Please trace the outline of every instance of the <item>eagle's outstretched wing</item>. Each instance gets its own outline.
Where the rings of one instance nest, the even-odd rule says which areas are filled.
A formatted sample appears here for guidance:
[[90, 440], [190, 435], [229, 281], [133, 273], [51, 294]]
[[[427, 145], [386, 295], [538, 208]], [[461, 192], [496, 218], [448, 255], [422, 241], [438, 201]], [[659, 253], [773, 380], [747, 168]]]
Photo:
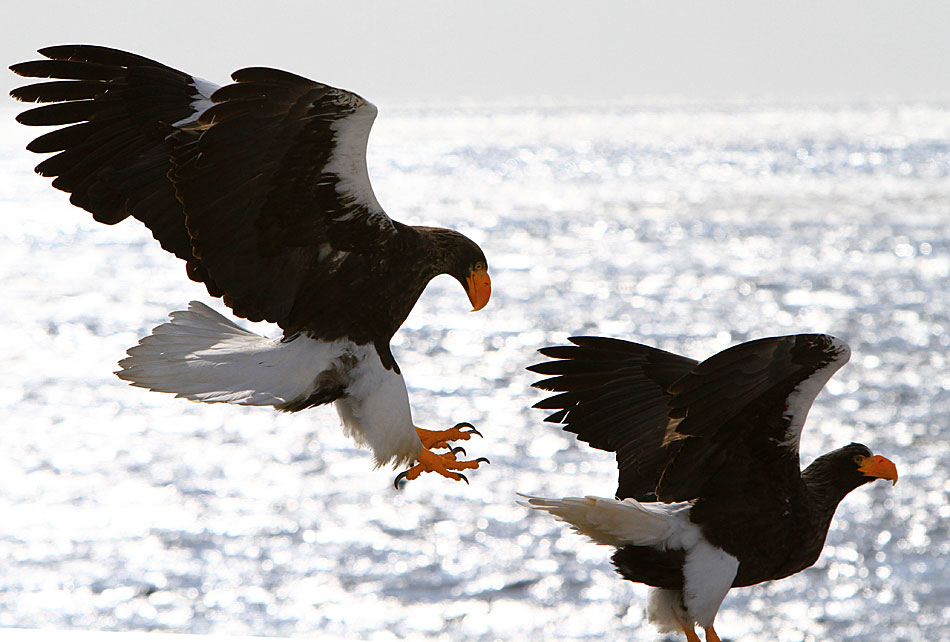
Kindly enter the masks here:
[[847, 362], [850, 352], [843, 342], [827, 335], [805, 334], [760, 339], [731, 347], [701, 362], [623, 340], [588, 337], [571, 338], [573, 346], [545, 348], [541, 353], [554, 359], [528, 368], [537, 373], [557, 376], [535, 383], [536, 387], [561, 393], [535, 404], [539, 408], [560, 410], [549, 417], [595, 447], [616, 452], [620, 474], [617, 496], [647, 501], [687, 501], [696, 497], [722, 473], [740, 480], [744, 461], [783, 461], [798, 474], [798, 447], [802, 426], [813, 401], [831, 375]]

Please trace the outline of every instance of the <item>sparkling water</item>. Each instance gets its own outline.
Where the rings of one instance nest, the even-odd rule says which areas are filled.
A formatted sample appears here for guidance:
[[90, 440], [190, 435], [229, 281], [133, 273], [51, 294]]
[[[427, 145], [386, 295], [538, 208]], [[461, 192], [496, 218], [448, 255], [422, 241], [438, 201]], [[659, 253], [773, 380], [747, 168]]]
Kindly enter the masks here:
[[282, 416], [269, 409], [197, 404], [130, 387], [112, 374], [126, 349], [193, 298], [221, 308], [137, 222], [100, 226], [30, 170], [41, 159], [22, 150], [34, 132], [2, 114], [0, 266], [3, 288], [0, 328], [0, 626], [326, 636], [368, 640], [654, 640], [659, 637], [644, 617], [645, 588], [619, 579], [609, 563], [610, 549], [589, 543], [562, 524], [516, 505], [516, 493], [613, 496], [617, 477], [613, 456], [577, 442], [529, 407], [541, 398], [524, 367], [539, 360], [535, 350], [579, 333], [623, 337], [701, 359], [740, 341], [778, 334], [826, 331], [848, 342], [854, 355], [818, 398], [802, 436], [802, 461], [855, 440], [896, 461], [902, 481], [862, 486], [842, 502], [817, 565], [786, 580], [730, 592], [716, 626], [731, 641], [950, 640], [950, 317], [950, 106], [946, 105], [615, 105], [386, 110], [384, 106], [371, 139], [370, 168], [377, 196], [391, 216], [405, 223], [453, 226], [479, 242], [489, 258], [495, 293], [487, 309], [471, 314], [463, 290], [448, 276], [434, 280], [393, 342], [419, 426], [438, 429], [467, 419], [485, 435], [464, 444], [470, 457], [488, 456], [492, 463], [468, 474], [471, 486], [426, 474], [397, 493], [390, 469], [374, 470], [371, 455], [344, 438], [331, 407]]

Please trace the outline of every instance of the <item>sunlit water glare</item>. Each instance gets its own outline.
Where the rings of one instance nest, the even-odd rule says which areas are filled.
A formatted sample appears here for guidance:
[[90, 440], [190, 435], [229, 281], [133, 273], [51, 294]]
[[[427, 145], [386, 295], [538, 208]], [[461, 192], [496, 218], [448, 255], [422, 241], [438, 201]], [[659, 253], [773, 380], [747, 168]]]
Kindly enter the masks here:
[[390, 470], [373, 470], [371, 456], [343, 438], [332, 408], [281, 416], [267, 409], [200, 405], [129, 387], [111, 374], [125, 350], [173, 311], [195, 298], [220, 307], [134, 221], [111, 227], [96, 224], [29, 169], [39, 160], [21, 149], [33, 133], [2, 114], [0, 266], [4, 304], [0, 309], [0, 626], [132, 629], [271, 635], [339, 634], [366, 640], [657, 640], [643, 613], [645, 589], [616, 577], [604, 549], [515, 504], [516, 493], [612, 495], [617, 476], [611, 455], [580, 445], [529, 407], [540, 398], [523, 367], [537, 361], [536, 348], [582, 333], [625, 337], [701, 359], [739, 341], [777, 334], [826, 331], [847, 341], [854, 355], [817, 401], [803, 435], [803, 461], [855, 440], [896, 461], [902, 477], [896, 488], [880, 482], [856, 490], [840, 506], [823, 555], [814, 567], [792, 578], [729, 593], [717, 622], [723, 637], [736, 641], [950, 640], [950, 350], [950, 107], [894, 104], [886, 106], [798, 106], [513, 108], [424, 111], [383, 109], [371, 140], [370, 166], [377, 195], [392, 216], [406, 223], [454, 226], [481, 243], [489, 258], [495, 294], [487, 309], [472, 315], [463, 292], [448, 276], [435, 279], [394, 341], [394, 352], [408, 380], [416, 421], [431, 428], [472, 420], [486, 437], [465, 444], [470, 456], [489, 456], [492, 464], [470, 474], [470, 487], [428, 475], [395, 493]]

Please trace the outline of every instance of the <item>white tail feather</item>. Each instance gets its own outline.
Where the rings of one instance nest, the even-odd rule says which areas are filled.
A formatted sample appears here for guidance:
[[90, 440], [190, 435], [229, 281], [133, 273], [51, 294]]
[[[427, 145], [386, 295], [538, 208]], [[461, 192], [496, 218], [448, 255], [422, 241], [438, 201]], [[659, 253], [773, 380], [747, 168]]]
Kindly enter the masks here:
[[568, 523], [575, 531], [592, 539], [595, 543], [617, 547], [621, 547], [627, 544], [661, 546], [668, 546], [680, 538], [675, 536], [679, 530], [680, 514], [683, 504], [660, 505], [644, 505], [632, 499], [619, 500], [588, 496], [583, 498], [573, 497], [558, 499], [543, 498], [521, 495], [529, 500], [522, 505], [549, 513], [559, 520]]
[[306, 398], [315, 388], [317, 376], [345, 349], [341, 344], [320, 342], [304, 336], [288, 342], [267, 338], [244, 329], [202, 303], [193, 300], [186, 311], [178, 311], [170, 313], [170, 321], [158, 326], [136, 346], [128, 350], [129, 357], [118, 362], [122, 369], [115, 374], [133, 385], [197, 401], [279, 406], [296, 399]]
[[576, 531], [591, 538], [594, 542], [619, 548], [626, 545], [647, 546], [659, 549], [679, 549], [685, 551], [685, 562], [683, 567], [684, 587], [683, 591], [651, 588], [647, 611], [648, 619], [664, 632], [684, 629], [684, 624], [711, 627], [721, 602], [734, 581], [739, 565], [738, 559], [709, 543], [703, 536], [698, 526], [689, 520], [691, 505], [687, 502], [673, 504], [641, 503], [629, 498], [621, 501], [596, 497], [552, 499], [525, 496], [529, 501], [523, 505], [548, 512], [559, 520], [566, 522]]

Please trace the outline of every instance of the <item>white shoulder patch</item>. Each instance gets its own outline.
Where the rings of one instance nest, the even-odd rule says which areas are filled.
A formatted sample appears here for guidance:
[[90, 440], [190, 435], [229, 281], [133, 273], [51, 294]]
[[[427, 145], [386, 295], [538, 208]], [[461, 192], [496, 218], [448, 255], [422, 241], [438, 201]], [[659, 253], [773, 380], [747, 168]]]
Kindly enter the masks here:
[[369, 135], [378, 110], [372, 103], [362, 101], [353, 113], [333, 122], [330, 126], [334, 134], [335, 145], [324, 171], [337, 175], [338, 179], [336, 188], [338, 193], [362, 205], [375, 215], [379, 213], [387, 222], [389, 221], [375, 196], [368, 173], [366, 154]]
[[779, 444], [797, 451], [799, 447], [802, 430], [809, 411], [815, 400], [828, 381], [850, 358], [851, 352], [849, 347], [842, 341], [833, 337], [829, 337], [832, 342], [831, 350], [835, 352], [834, 357], [823, 367], [817, 370], [809, 377], [800, 383], [787, 398], [787, 404], [784, 416], [788, 418], [790, 422], [786, 434], [786, 439]]

